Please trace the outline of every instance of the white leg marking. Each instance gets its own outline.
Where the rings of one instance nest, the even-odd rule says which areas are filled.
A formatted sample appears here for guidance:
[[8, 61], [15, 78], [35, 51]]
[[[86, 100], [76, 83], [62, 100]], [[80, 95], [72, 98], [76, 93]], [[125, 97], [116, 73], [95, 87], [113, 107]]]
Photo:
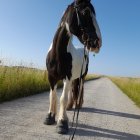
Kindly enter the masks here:
[[56, 90], [57, 86], [55, 86], [53, 91], [51, 88], [50, 93], [50, 101], [49, 114], [50, 112], [55, 114], [56, 116], [57, 112], [57, 99]]
[[62, 94], [60, 98], [60, 109], [59, 114], [58, 121], [61, 120], [67, 120], [68, 118], [66, 113], [66, 109], [68, 98], [68, 94], [71, 84], [72, 83], [68, 80], [65, 80], [64, 83], [63, 90]]

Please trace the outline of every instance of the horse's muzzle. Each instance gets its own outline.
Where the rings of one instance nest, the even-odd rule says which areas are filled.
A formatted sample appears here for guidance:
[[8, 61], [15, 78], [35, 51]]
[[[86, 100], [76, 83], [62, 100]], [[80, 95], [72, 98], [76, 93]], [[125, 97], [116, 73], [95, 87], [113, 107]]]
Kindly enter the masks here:
[[83, 33], [82, 38], [84, 44], [89, 51], [95, 51], [93, 52], [98, 53], [100, 49], [101, 45], [100, 40], [98, 37], [94, 37], [94, 39], [90, 37], [87, 33]]

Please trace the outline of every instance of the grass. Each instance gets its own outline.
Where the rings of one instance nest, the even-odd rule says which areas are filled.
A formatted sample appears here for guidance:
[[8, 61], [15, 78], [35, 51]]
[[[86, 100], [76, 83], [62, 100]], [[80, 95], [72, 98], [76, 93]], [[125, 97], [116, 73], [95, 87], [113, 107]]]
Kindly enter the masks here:
[[24, 97], [30, 95], [43, 91], [48, 90], [49, 88], [47, 77], [47, 73], [44, 72], [44, 71], [36, 69], [31, 69], [23, 67], [9, 67], [1, 66], [0, 69], [0, 102], [13, 99], [20, 97]]
[[87, 81], [88, 81], [101, 78], [103, 76], [99, 75], [91, 74], [87, 74], [86, 78], [84, 79]]
[[119, 78], [115, 77], [111, 77], [110, 79], [122, 90], [125, 94], [133, 100], [136, 104], [137, 105], [140, 107], [140, 78], [127, 78], [117, 77]]
[[[18, 66], [20, 67], [14, 67], [0, 66], [0, 102], [6, 101], [14, 99], [21, 97], [29, 96], [30, 95], [40, 93], [46, 91], [48, 91], [50, 88], [47, 76], [47, 72], [43, 70], [36, 69], [24, 67]], [[98, 76], [92, 75], [88, 75], [86, 78], [86, 80], [90, 80], [95, 78]], [[62, 82], [59, 82], [58, 87], [62, 86]]]

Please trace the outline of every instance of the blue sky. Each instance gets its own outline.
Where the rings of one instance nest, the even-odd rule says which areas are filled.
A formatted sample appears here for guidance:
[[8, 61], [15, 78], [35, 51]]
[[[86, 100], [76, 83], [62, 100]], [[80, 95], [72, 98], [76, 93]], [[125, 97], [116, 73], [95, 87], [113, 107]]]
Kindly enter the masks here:
[[[51, 43], [61, 17], [63, 12], [66, 8], [68, 4], [72, 3], [72, 0], [12, 0], [0, 0], [0, 56], [3, 60], [7, 61], [11, 64], [17, 64], [21, 63], [26, 64], [34, 63], [34, 65], [40, 68], [45, 68], [45, 60], [47, 53], [49, 47]], [[96, 73], [108, 75], [127, 76], [140, 76], [140, 12], [140, 0], [91, 0], [94, 6], [97, 14], [97, 19], [102, 33], [103, 45], [99, 54], [94, 57], [90, 53], [90, 58], [89, 73]], [[75, 45], [81, 45], [78, 40], [74, 41]]]

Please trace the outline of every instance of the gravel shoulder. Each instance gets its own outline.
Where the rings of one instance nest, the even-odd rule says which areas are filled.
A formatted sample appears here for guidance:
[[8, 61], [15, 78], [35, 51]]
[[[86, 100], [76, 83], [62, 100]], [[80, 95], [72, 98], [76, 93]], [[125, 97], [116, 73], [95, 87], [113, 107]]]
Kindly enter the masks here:
[[[85, 88], [84, 103], [83, 107], [80, 111], [79, 120], [79, 124], [75, 136], [75, 140], [106, 140], [110, 139], [127, 140], [140, 140], [140, 109], [124, 94], [107, 78], [101, 78], [97, 80], [91, 81], [85, 83]], [[49, 107], [49, 96], [48, 92], [40, 94], [0, 104], [0, 140], [64, 140], [69, 139], [69, 135], [73, 132], [74, 128], [71, 128], [70, 124], [70, 130], [69, 134], [65, 135], [60, 135], [55, 132], [55, 125], [49, 126], [42, 124], [45, 118]], [[73, 111], [68, 111], [68, 116], [71, 124], [73, 117]], [[59, 97], [62, 91], [61, 89], [57, 91]]]

